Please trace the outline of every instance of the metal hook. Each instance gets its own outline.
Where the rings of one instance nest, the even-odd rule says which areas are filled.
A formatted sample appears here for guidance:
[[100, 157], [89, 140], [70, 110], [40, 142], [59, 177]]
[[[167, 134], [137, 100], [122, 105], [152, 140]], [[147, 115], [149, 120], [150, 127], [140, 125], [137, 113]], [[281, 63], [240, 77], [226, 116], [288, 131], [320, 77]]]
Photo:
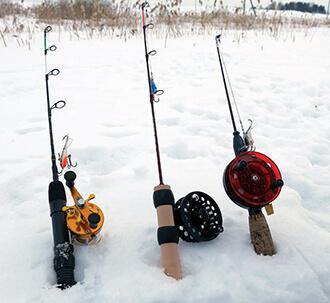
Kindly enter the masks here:
[[254, 141], [252, 135], [252, 129], [254, 128], [252, 119], [248, 119], [248, 120], [250, 123], [250, 124], [246, 132], [243, 133], [243, 137], [246, 145], [252, 150], [253, 150], [254, 146]]
[[77, 167], [77, 162], [74, 163], [76, 164], [72, 164], [71, 155], [72, 157], [71, 153], [69, 156], [68, 154], [68, 169], [72, 168], [73, 167]]
[[66, 106], [66, 102], [62, 100], [61, 100], [59, 101], [58, 101], [52, 105], [51, 109], [50, 107], [51, 111], [53, 109], [61, 109]]
[[157, 97], [163, 94], [164, 92], [163, 90], [157, 89], [157, 87], [155, 83], [153, 78], [153, 74], [151, 73], [150, 83], [153, 99], [153, 101], [157, 103], [158, 102], [161, 100], [159, 98], [155, 98], [156, 95]]
[[160, 100], [161, 99], [157, 97], [156, 99], [154, 94], [153, 98], [153, 102], [158, 103]]
[[62, 139], [62, 141], [65, 140], [65, 141], [62, 152], [60, 153], [58, 153], [58, 159], [60, 163], [61, 169], [62, 170], [58, 173], [61, 174], [66, 167], [69, 169], [77, 166], [77, 162], [75, 162], [75, 164], [72, 163], [71, 154], [68, 155], [68, 148], [71, 144], [72, 143], [72, 139], [70, 139], [69, 135], [65, 135]]
[[54, 69], [52, 70], [47, 74], [51, 76], [55, 76], [59, 75], [60, 71], [59, 69]]
[[[78, 163], [76, 161], [75, 164], [72, 164], [71, 156], [72, 156], [71, 154], [67, 156], [68, 160], [66, 167], [69, 169], [74, 168], [72, 167], [77, 167]], [[63, 172], [65, 168], [65, 167], [61, 169], [58, 173], [58, 175], [61, 175]]]
[[164, 92], [163, 90], [155, 90], [153, 93], [153, 102], [158, 103], [160, 100], [161, 99], [157, 96], [161, 96]]

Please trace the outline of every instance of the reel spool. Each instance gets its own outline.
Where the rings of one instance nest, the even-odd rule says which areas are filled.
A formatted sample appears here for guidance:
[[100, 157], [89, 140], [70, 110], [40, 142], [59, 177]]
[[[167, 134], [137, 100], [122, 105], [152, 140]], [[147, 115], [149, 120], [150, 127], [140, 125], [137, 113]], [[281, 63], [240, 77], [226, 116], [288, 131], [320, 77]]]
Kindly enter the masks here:
[[83, 198], [74, 186], [74, 180], [76, 179], [76, 175], [73, 171], [69, 171], [65, 173], [64, 177], [66, 181], [66, 184], [70, 189], [75, 205], [62, 208], [66, 213], [66, 218], [67, 226], [71, 233], [73, 240], [81, 244], [90, 245], [95, 244], [100, 241], [101, 237], [101, 230], [104, 223], [104, 215], [101, 209], [95, 204], [89, 201], [95, 198], [95, 194], [91, 194], [85, 201]]
[[194, 242], [209, 241], [215, 239], [223, 230], [222, 222], [223, 223], [221, 212], [216, 202], [208, 195], [202, 192], [194, 191], [177, 201], [174, 206], [174, 214], [175, 224], [179, 231], [179, 235], [182, 240], [189, 242]]
[[228, 164], [225, 170], [223, 178], [223, 182], [226, 193], [233, 202], [244, 208], [260, 208], [265, 206], [272, 202], [279, 194], [284, 183], [282, 179], [281, 174], [276, 164], [267, 156], [261, 153], [253, 151], [249, 151], [240, 154]]

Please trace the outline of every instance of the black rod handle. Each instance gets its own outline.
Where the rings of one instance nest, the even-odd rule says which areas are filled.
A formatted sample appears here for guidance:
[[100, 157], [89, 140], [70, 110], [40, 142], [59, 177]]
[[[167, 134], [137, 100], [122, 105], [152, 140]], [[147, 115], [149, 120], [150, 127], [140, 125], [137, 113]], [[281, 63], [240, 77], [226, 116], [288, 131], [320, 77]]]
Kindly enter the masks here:
[[52, 222], [53, 237], [54, 243], [54, 268], [57, 278], [57, 285], [62, 289], [70, 287], [76, 284], [74, 277], [75, 259], [73, 253], [74, 249], [72, 244], [70, 242], [69, 233], [66, 221], [66, 213], [62, 209], [66, 204], [66, 197], [63, 184], [59, 181], [54, 181], [49, 184], [49, 198], [50, 214]]

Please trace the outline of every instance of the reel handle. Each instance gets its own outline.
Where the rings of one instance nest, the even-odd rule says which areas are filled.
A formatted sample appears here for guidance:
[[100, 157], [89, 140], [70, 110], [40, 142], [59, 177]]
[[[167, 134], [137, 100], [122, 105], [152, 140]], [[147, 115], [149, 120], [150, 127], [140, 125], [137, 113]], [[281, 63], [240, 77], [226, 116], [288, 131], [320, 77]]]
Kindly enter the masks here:
[[64, 175], [64, 179], [66, 180], [66, 184], [70, 189], [73, 188], [75, 183], [74, 182], [77, 176], [73, 171], [67, 171]]

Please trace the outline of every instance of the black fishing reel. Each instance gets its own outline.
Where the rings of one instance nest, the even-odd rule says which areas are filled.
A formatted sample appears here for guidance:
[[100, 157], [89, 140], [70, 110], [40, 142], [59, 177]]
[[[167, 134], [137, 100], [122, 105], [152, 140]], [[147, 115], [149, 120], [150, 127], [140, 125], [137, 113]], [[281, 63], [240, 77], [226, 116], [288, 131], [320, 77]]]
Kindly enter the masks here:
[[216, 202], [208, 195], [202, 192], [194, 191], [177, 201], [174, 206], [174, 216], [175, 224], [178, 229], [180, 238], [185, 241], [190, 242], [196, 242], [209, 241], [215, 239], [224, 230], [222, 225], [223, 223], [221, 212]]
[[279, 194], [284, 183], [282, 179], [280, 171], [275, 163], [270, 158], [263, 154], [255, 151], [248, 152], [243, 152], [230, 162], [226, 168], [223, 177], [223, 183], [226, 193], [233, 202], [244, 208], [260, 208], [265, 206], [272, 202]]

